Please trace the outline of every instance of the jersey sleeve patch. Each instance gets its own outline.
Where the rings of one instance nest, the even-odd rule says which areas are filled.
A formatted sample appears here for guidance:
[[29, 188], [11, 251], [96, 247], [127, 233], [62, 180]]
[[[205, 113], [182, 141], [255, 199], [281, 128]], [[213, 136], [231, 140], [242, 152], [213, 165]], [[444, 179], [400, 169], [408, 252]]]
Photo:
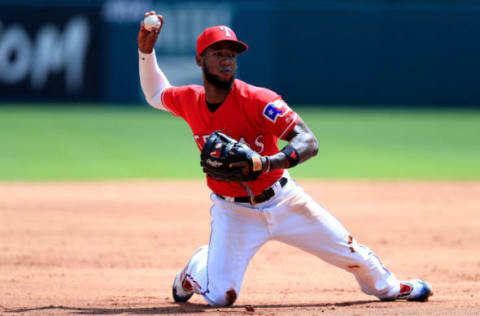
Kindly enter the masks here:
[[274, 123], [276, 122], [278, 117], [283, 117], [289, 111], [289, 107], [287, 105], [282, 99], [279, 99], [275, 101], [267, 104], [264, 109], [263, 114], [263, 116], [269, 120]]

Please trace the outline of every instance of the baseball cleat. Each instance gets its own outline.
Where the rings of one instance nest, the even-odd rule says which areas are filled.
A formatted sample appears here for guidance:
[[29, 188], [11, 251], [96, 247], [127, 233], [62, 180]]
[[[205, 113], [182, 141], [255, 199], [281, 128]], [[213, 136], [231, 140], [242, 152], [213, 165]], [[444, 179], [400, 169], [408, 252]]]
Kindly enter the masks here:
[[187, 302], [194, 293], [193, 288], [189, 280], [187, 280], [185, 270], [183, 270], [177, 274], [174, 281], [172, 289], [172, 295], [174, 299], [175, 302]]
[[191, 282], [188, 277], [189, 277], [187, 270], [194, 256], [198, 253], [209, 248], [205, 245], [200, 247], [196, 250], [195, 250], [190, 259], [182, 271], [179, 272], [175, 277], [172, 289], [172, 295], [175, 302], [187, 302], [194, 293], [193, 286]]
[[387, 301], [391, 301], [399, 299], [404, 299], [410, 301], [418, 301], [422, 302], [427, 301], [430, 296], [433, 295], [432, 289], [429, 283], [422, 280], [415, 279], [407, 281], [400, 281], [400, 290], [399, 294], [395, 297], [382, 298], [382, 300]]

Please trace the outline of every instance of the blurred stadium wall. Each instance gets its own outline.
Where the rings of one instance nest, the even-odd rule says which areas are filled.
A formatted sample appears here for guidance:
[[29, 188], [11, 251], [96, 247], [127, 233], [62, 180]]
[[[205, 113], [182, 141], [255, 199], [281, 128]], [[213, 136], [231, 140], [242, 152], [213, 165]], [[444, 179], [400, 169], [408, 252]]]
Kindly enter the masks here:
[[50, 101], [144, 103], [139, 84], [136, 36], [144, 12], [153, 9], [164, 15], [166, 22], [156, 49], [160, 64], [173, 84], [201, 83], [200, 70], [194, 65], [195, 39], [204, 27], [219, 24], [231, 25], [240, 39], [249, 44], [249, 52], [239, 57], [239, 78], [256, 85], [272, 88], [293, 104], [404, 105], [427, 105], [480, 106], [478, 83], [480, 68], [480, 1], [409, 0], [359, 1], [225, 1], [69, 0], [1, 0], [0, 5], [0, 102]]

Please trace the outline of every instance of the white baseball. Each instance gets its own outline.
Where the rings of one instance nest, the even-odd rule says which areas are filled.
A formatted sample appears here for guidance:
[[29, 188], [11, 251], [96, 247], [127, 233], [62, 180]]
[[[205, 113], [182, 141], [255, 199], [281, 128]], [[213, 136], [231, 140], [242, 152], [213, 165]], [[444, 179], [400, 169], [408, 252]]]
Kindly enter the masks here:
[[150, 15], [144, 18], [144, 26], [146, 30], [151, 31], [152, 29], [160, 27], [161, 23], [157, 15]]

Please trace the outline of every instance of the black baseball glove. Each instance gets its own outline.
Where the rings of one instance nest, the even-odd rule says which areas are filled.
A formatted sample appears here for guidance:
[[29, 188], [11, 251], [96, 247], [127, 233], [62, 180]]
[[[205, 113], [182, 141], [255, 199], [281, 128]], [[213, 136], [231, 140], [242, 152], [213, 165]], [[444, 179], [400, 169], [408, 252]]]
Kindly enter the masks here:
[[230, 137], [218, 131], [211, 134], [202, 149], [201, 156], [201, 164], [203, 171], [209, 176], [222, 181], [235, 181], [240, 182], [256, 180], [262, 172], [264, 158], [246, 145], [241, 143]]

